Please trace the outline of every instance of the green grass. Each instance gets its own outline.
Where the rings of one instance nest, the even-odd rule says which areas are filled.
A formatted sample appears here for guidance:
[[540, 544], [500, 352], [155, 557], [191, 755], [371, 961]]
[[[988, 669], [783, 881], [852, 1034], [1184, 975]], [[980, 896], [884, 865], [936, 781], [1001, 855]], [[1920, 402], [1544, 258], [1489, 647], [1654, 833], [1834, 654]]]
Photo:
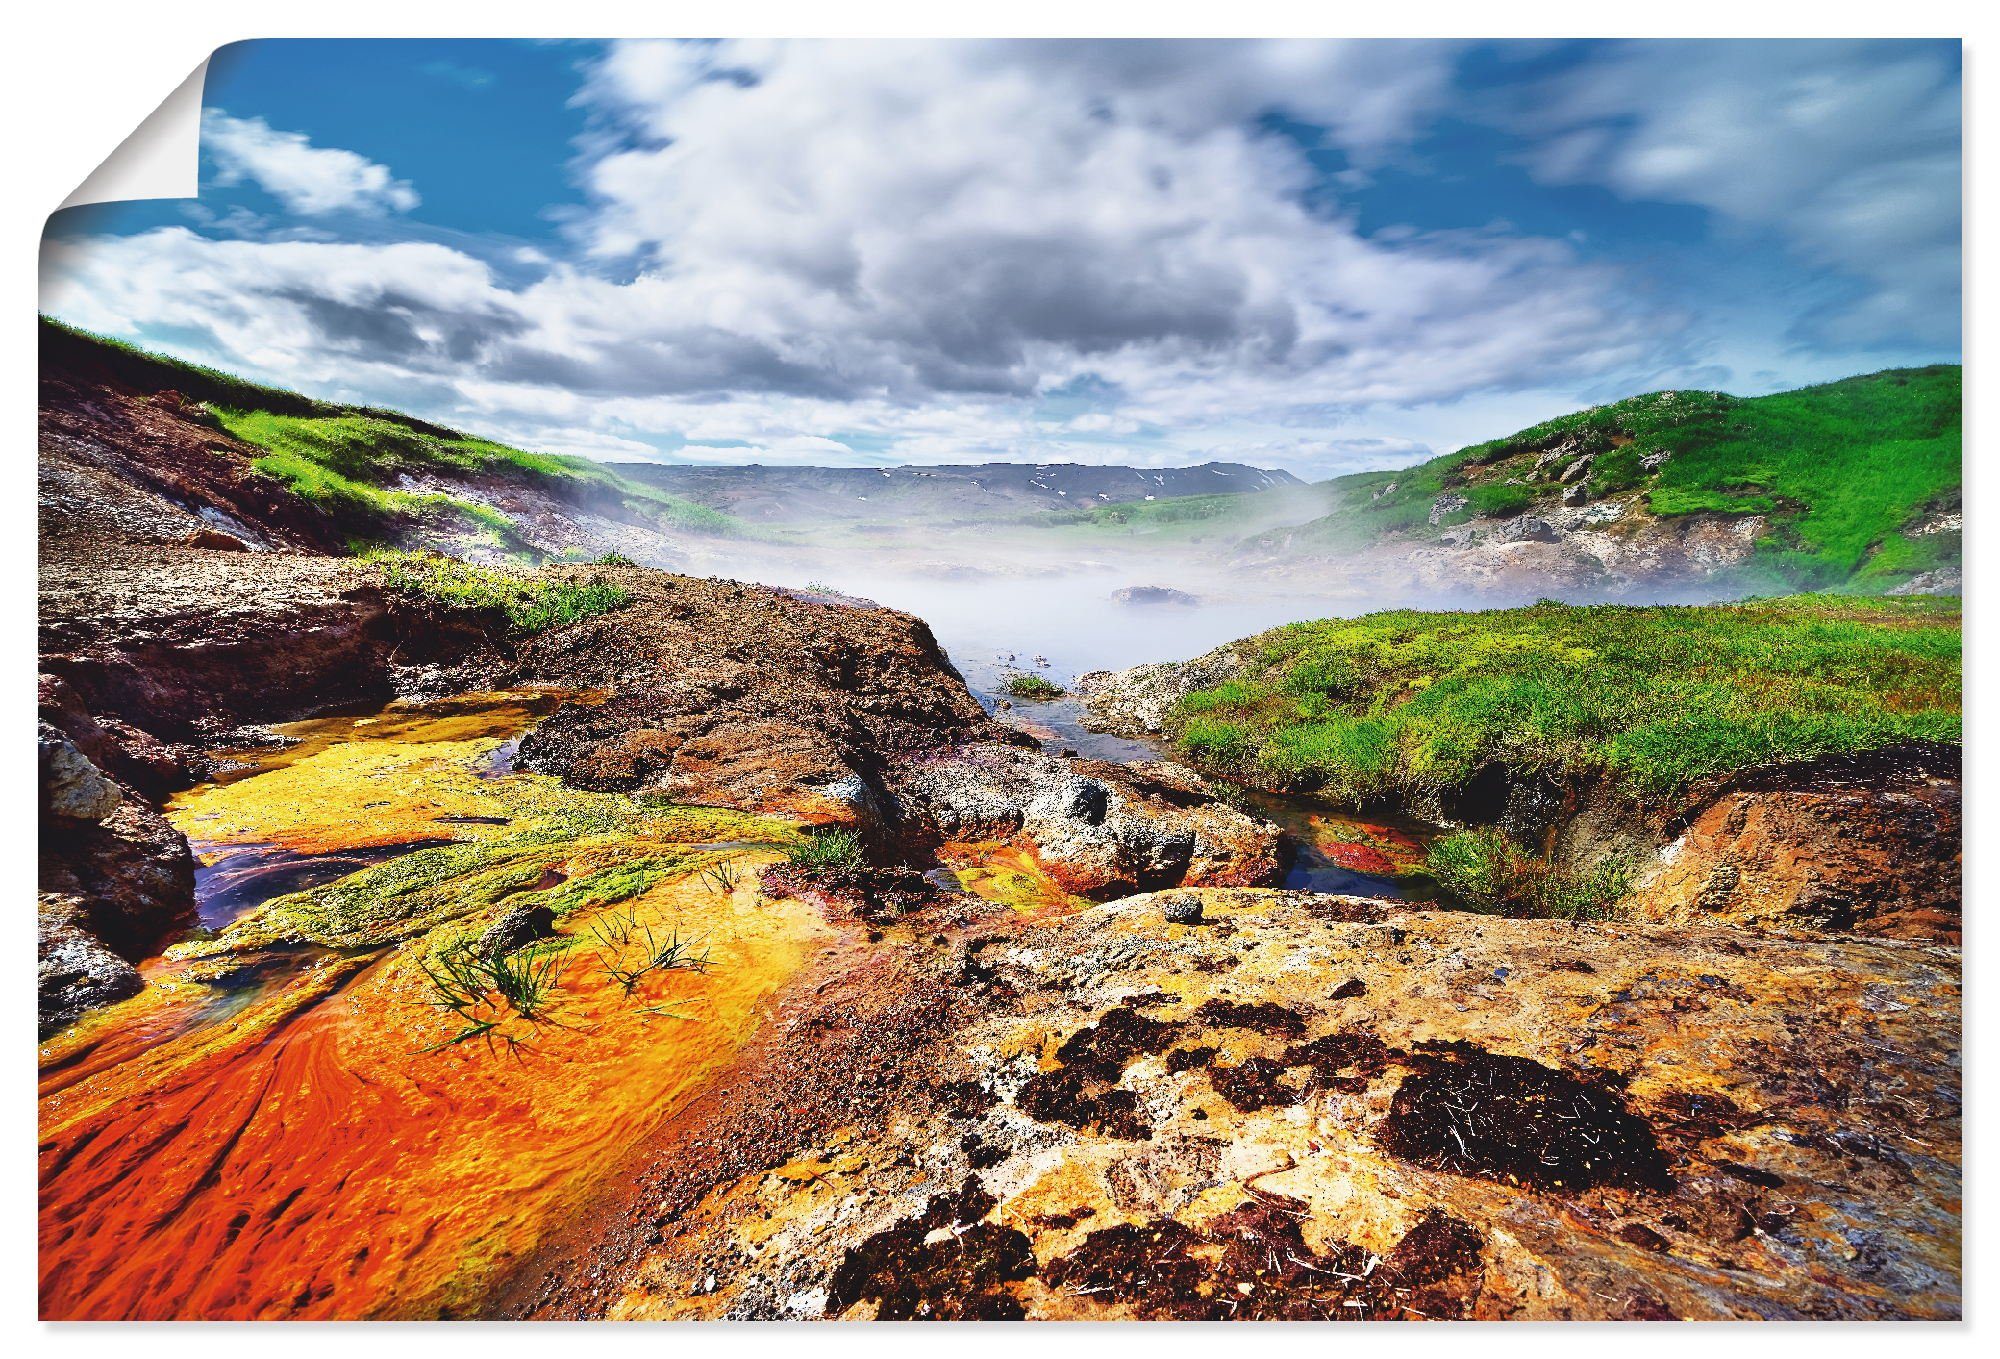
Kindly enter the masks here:
[[1412, 798], [1459, 788], [1491, 762], [1563, 776], [1601, 774], [1640, 799], [1670, 799], [1701, 778], [1759, 764], [1922, 739], [1956, 741], [1961, 731], [1961, 633], [1958, 601], [1931, 598], [1873, 599], [1819, 595], [1710, 606], [1570, 606], [1546, 602], [1522, 609], [1469, 613], [1403, 611], [1288, 625], [1251, 640], [1246, 673], [1181, 700], [1170, 722], [1178, 746], [1199, 764], [1261, 784], [1313, 789], [1345, 801]]
[[695, 532], [725, 534], [736, 531], [737, 523], [729, 516], [632, 481], [588, 459], [533, 453], [382, 412], [353, 410], [305, 415], [220, 406], [213, 412], [227, 433], [267, 452], [252, 465], [285, 482], [300, 496], [335, 511], [359, 511], [380, 516], [420, 514], [431, 508], [449, 508], [492, 527], [512, 528], [504, 515], [451, 496], [415, 494], [391, 489], [389, 484], [404, 476], [428, 476], [444, 480], [491, 476], [540, 483], [565, 499], [610, 502], [653, 521]]
[[1566, 871], [1524, 851], [1503, 833], [1490, 827], [1454, 831], [1433, 840], [1427, 849], [1426, 868], [1441, 889], [1462, 906], [1485, 913], [1577, 920], [1599, 919], [1609, 915], [1630, 884], [1630, 866], [1622, 860], [1606, 859], [1584, 871]]
[[472, 565], [441, 554], [375, 549], [364, 554], [391, 588], [423, 594], [451, 607], [499, 609], [520, 633], [534, 634], [615, 610], [630, 601], [628, 592], [605, 580], [570, 581], [539, 574]]
[[857, 833], [847, 828], [829, 828], [813, 831], [788, 850], [786, 863], [810, 874], [821, 874], [859, 870], [864, 862], [863, 846]]
[[[1908, 531], [1927, 509], [1956, 500], [1962, 481], [1962, 368], [1944, 365], [1888, 371], [1751, 399], [1700, 391], [1656, 392], [1572, 414], [1405, 469], [1349, 475], [1321, 485], [1337, 508], [1300, 530], [1303, 543], [1336, 549], [1359, 547], [1387, 533], [1429, 533], [1478, 516], [1503, 517], [1558, 503], [1558, 474], [1577, 454], [1595, 455], [1590, 478], [1594, 497], [1640, 489], [1647, 509], [1662, 518], [1702, 513], [1766, 515], [1767, 526], [1741, 582], [1755, 588], [1880, 590], [1956, 556], [1956, 543], [1914, 538]], [[1448, 493], [1465, 496], [1468, 504], [1429, 523], [1435, 501]], [[1537, 470], [1538, 453], [1566, 444], [1576, 451]], [[1649, 471], [1640, 465], [1648, 454], [1667, 454], [1666, 462]]]
[[1008, 674], [1003, 682], [1004, 691], [1013, 698], [1029, 701], [1049, 701], [1063, 697], [1066, 692], [1061, 686], [1042, 676], [1025, 672]]

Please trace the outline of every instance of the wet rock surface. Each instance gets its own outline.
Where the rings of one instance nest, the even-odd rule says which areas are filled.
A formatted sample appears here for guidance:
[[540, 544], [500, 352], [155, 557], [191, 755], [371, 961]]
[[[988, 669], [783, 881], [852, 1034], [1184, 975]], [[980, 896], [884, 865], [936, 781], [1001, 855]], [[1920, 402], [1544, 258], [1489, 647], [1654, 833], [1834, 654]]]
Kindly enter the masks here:
[[[558, 1288], [542, 1293], [535, 1313], [633, 1316], [1424, 1317], [1951, 1317], [1959, 1312], [1957, 953], [1904, 942], [1767, 937], [1732, 929], [1501, 920], [1275, 890], [1202, 890], [1209, 926], [1167, 924], [1157, 896], [1120, 900], [1052, 924], [991, 920], [980, 927], [977, 977], [929, 1039], [906, 1029], [883, 1116], [763, 1146], [738, 1175], [720, 1175], [645, 1238], [600, 1247], [590, 1297]], [[898, 950], [922, 976], [961, 946], [912, 941]]]

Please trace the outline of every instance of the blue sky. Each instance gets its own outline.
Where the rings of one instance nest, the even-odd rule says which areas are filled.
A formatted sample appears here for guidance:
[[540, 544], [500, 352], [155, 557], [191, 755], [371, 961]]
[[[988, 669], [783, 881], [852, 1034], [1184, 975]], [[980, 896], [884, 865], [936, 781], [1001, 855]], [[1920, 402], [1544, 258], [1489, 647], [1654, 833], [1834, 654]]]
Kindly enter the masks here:
[[1753, 393], [1890, 366], [1960, 357], [1960, 57], [1949, 42], [601, 43], [271, 40], [220, 51], [207, 78], [200, 199], [76, 209], [51, 220], [42, 305], [74, 323], [317, 394], [386, 404], [535, 446], [613, 458], [831, 463], [1020, 459], [1169, 464], [1229, 457], [1317, 476], [1402, 462], [1638, 390], [1693, 385]]

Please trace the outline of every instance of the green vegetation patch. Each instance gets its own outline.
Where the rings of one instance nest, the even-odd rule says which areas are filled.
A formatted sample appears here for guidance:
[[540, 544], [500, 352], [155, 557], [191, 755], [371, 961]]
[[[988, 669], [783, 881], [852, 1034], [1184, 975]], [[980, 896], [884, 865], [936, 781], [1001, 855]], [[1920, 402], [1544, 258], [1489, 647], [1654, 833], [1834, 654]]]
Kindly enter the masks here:
[[1443, 891], [1460, 904], [1475, 911], [1505, 915], [1583, 920], [1607, 917], [1630, 885], [1630, 866], [1622, 860], [1607, 858], [1585, 871], [1566, 871], [1524, 851], [1503, 833], [1491, 827], [1460, 830], [1436, 838], [1427, 849], [1425, 868]]
[[405, 477], [465, 478], [479, 476], [538, 482], [563, 498], [580, 501], [599, 500], [655, 521], [696, 532], [723, 534], [735, 531], [737, 521], [721, 513], [643, 485], [585, 458], [533, 453], [386, 412], [343, 408], [331, 413], [295, 414], [262, 409], [217, 407], [216, 418], [228, 433], [267, 452], [253, 464], [258, 470], [286, 482], [298, 495], [338, 515], [422, 516], [455, 513], [499, 533], [504, 543], [513, 542], [512, 523], [497, 511], [456, 496], [393, 489], [393, 483]]
[[365, 535], [395, 521], [460, 521], [470, 531], [511, 552], [527, 549], [510, 518], [496, 509], [455, 494], [404, 490], [396, 484], [406, 478], [452, 480], [480, 477], [535, 484], [556, 496], [638, 522], [667, 525], [695, 533], [727, 535], [745, 531], [735, 518], [643, 484], [587, 458], [529, 452], [388, 410], [325, 402], [93, 335], [42, 317], [41, 342], [44, 369], [95, 370], [136, 390], [172, 390], [207, 406], [218, 427], [263, 453], [251, 464], [350, 530]]
[[1301, 542], [1338, 549], [1362, 546], [1387, 532], [1428, 533], [1479, 516], [1498, 518], [1557, 503], [1564, 468], [1589, 454], [1592, 498], [1642, 488], [1647, 509], [1663, 518], [1700, 513], [1765, 516], [1767, 526], [1745, 581], [1794, 589], [1882, 589], [1941, 562], [1957, 545], [1921, 541], [1911, 532], [1929, 509], [1956, 501], [1962, 481], [1962, 368], [1943, 365], [1883, 372], [1751, 399], [1703, 391], [1655, 392], [1575, 413], [1402, 470], [1353, 474], [1323, 484], [1337, 508], [1301, 531]]
[[1003, 689], [1011, 697], [1028, 701], [1049, 701], [1063, 697], [1066, 692], [1064, 688], [1043, 676], [1026, 672], [1009, 674], [1003, 681]]
[[1932, 598], [1872, 599], [1820, 595], [1711, 606], [1570, 606], [1546, 602], [1528, 608], [1468, 613], [1402, 611], [1287, 625], [1252, 640], [1246, 672], [1222, 685], [1190, 694], [1176, 707], [1170, 726], [1180, 748], [1199, 763], [1249, 781], [1289, 788], [1317, 788], [1340, 800], [1408, 799], [1461, 787], [1488, 763], [1559, 775], [1602, 773], [1638, 797], [1671, 798], [1700, 778], [1769, 762], [1875, 748], [1911, 739], [1958, 740], [1961, 728], [1961, 633], [1958, 601]]
[[618, 609], [630, 600], [629, 592], [601, 578], [579, 582], [533, 573], [473, 565], [442, 554], [373, 549], [363, 554], [390, 587], [426, 595], [451, 607], [499, 609], [518, 632], [533, 634]]
[[791, 866], [814, 875], [857, 871], [864, 865], [864, 847], [856, 831], [845, 828], [821, 828], [809, 833], [788, 849], [786, 862]]

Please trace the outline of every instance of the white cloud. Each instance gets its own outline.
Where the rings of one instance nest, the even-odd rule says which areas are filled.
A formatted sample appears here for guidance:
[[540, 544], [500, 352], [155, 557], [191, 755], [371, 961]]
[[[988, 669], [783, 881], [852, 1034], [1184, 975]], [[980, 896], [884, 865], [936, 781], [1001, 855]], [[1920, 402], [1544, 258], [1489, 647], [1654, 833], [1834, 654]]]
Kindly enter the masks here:
[[[1282, 425], [1299, 466], [1334, 447], [1312, 431], [1349, 422], [1352, 412], [1657, 366], [1677, 344], [1682, 319], [1644, 305], [1616, 270], [1582, 260], [1571, 242], [1489, 232], [1363, 234], [1346, 214], [1302, 202], [1315, 177], [1297, 143], [1259, 128], [1268, 110], [1317, 124], [1360, 165], [1394, 155], [1449, 92], [1452, 52], [1436, 44], [663, 44], [612, 47], [578, 96], [595, 121], [581, 173], [591, 204], [571, 225], [571, 260], [513, 259], [537, 274], [514, 282], [452, 245], [218, 240], [177, 228], [52, 246], [44, 306], [87, 328], [163, 337], [192, 356], [318, 390], [363, 396], [560, 448], [750, 444], [767, 461], [898, 459], [1046, 458], [1065, 433], [1036, 423], [1040, 400], [1085, 378], [1102, 397], [1068, 416], [1077, 456], [1158, 460], [1183, 447], [1234, 457], [1202, 432]], [[398, 207], [387, 169], [249, 121], [225, 120], [236, 171], [321, 212], [341, 197]], [[1173, 444], [1145, 444], [1141, 427], [1175, 430]]]
[[224, 186], [250, 181], [281, 201], [291, 212], [312, 216], [344, 212], [368, 214], [409, 211], [419, 204], [419, 196], [407, 182], [395, 179], [387, 167], [346, 149], [314, 146], [304, 134], [277, 130], [258, 118], [236, 118], [216, 109], [207, 109], [202, 118], [202, 148], [213, 161], [215, 182]]

